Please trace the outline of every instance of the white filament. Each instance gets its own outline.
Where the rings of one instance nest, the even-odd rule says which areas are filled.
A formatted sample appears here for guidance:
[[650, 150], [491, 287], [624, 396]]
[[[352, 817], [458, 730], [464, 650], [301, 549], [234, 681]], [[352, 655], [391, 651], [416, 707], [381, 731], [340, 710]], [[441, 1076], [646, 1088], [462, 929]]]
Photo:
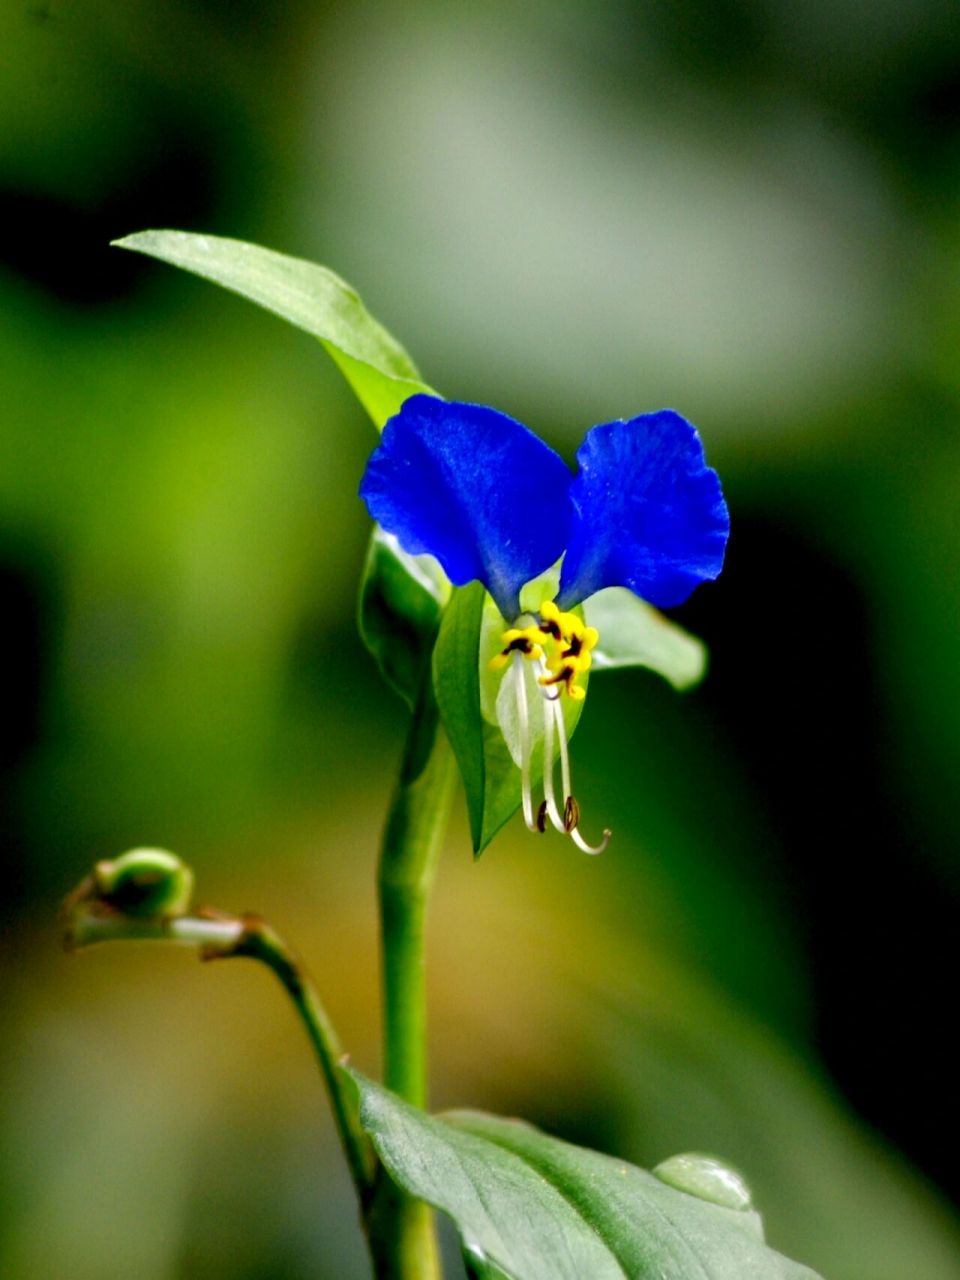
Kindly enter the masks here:
[[571, 778], [568, 747], [566, 738], [565, 725], [559, 699], [552, 706], [559, 741], [562, 791], [565, 801], [572, 793]]
[[[543, 780], [544, 804], [538, 813], [534, 814], [531, 780], [533, 738], [524, 659], [520, 652], [514, 652], [509, 675], [514, 679], [520, 756], [522, 809], [525, 824], [530, 831], [541, 831], [544, 811], [556, 830], [569, 836], [582, 852], [593, 855], [601, 853], [608, 845], [611, 833], [605, 829], [600, 845], [590, 845], [579, 832], [579, 824], [569, 827], [567, 822], [578, 812], [572, 795], [570, 763], [560, 692], [557, 687], [538, 684], [543, 710]], [[564, 804], [562, 813], [556, 797], [554, 742], [555, 734], [559, 741], [559, 750], [562, 793]], [[534, 665], [541, 677], [550, 675], [541, 657]]]
[[599, 845], [595, 846], [588, 844], [580, 834], [578, 827], [573, 827], [568, 834], [582, 852], [593, 855], [602, 853], [608, 845], [612, 834], [609, 829], [605, 829], [603, 833], [603, 837]]
[[[559, 742], [561, 771], [561, 780], [565, 806], [572, 796], [571, 776], [568, 747], [560, 698], [556, 698], [545, 704], [545, 715], [552, 713]], [[593, 855], [601, 853], [605, 850], [609, 842], [611, 834], [610, 830], [604, 830], [602, 842], [596, 846], [590, 845], [581, 835], [577, 825], [568, 829], [563, 819], [558, 813], [559, 822], [553, 817], [557, 807], [554, 802], [550, 817], [557, 828], [569, 834], [574, 843], [582, 852]], [[544, 785], [549, 808], [553, 797], [552, 735], [547, 728], [546, 738], [551, 740], [549, 794], [547, 790], [546, 766], [547, 758], [545, 741], [545, 772]]]
[[[563, 817], [560, 813], [556, 801], [554, 787], [554, 709], [559, 703], [559, 693], [541, 686], [544, 723], [544, 736], [543, 785], [548, 817], [556, 830], [566, 833]], [[541, 659], [539, 667], [546, 674], [546, 668]]]
[[526, 685], [526, 674], [523, 668], [523, 659], [517, 651], [513, 658], [513, 665], [516, 682], [516, 694], [520, 739], [522, 798], [523, 817], [527, 828], [532, 831], [538, 830], [533, 811], [530, 774], [531, 752], [531, 737]]

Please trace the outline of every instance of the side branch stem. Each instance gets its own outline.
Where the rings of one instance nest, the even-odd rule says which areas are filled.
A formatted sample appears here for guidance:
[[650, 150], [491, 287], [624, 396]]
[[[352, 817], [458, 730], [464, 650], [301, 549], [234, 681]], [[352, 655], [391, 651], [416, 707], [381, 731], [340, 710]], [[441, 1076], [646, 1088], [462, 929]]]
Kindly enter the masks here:
[[338, 1133], [362, 1204], [366, 1205], [372, 1195], [377, 1164], [370, 1142], [360, 1126], [358, 1109], [350, 1082], [341, 1074], [340, 1065], [345, 1057], [336, 1032], [312, 980], [276, 931], [258, 916], [235, 915], [201, 907], [194, 915], [136, 919], [81, 898], [67, 917], [66, 946], [73, 951], [99, 942], [159, 940], [195, 947], [204, 961], [242, 955], [260, 961], [274, 972], [291, 999], [308, 1034], [325, 1081]]
[[[372, 1193], [377, 1162], [369, 1140], [360, 1126], [359, 1114], [351, 1084], [341, 1074], [340, 1067], [346, 1058], [335, 1029], [311, 979], [277, 933], [265, 922], [255, 917], [246, 917], [244, 934], [233, 951], [225, 954], [244, 955], [261, 961], [270, 967], [289, 995], [304, 1025], [324, 1077], [339, 1137], [362, 1205], [366, 1204]], [[218, 952], [208, 949], [205, 958], [217, 958]]]

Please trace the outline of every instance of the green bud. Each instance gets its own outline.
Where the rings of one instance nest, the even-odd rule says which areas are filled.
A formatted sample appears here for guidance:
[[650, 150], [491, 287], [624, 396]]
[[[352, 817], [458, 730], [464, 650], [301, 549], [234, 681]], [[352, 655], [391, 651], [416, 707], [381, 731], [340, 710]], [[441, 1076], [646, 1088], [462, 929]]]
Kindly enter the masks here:
[[193, 893], [194, 879], [192, 870], [175, 855], [160, 849], [139, 848], [128, 851], [112, 861], [104, 860], [95, 865], [93, 874], [97, 895], [100, 900], [127, 917], [140, 918], [156, 918], [182, 915], [188, 911]]

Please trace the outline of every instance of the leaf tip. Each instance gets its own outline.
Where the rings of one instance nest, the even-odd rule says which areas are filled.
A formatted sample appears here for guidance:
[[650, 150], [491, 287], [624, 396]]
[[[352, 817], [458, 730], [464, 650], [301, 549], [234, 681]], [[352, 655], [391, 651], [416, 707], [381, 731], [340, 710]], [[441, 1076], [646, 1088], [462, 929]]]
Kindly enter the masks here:
[[699, 687], [705, 680], [710, 668], [710, 657], [708, 647], [700, 640], [699, 651], [696, 661], [691, 667], [681, 678], [674, 682], [674, 686], [679, 693], [687, 693]]
[[123, 249], [134, 250], [140, 250], [140, 241], [145, 237], [151, 234], [148, 230], [129, 234], [110, 241], [109, 246]]

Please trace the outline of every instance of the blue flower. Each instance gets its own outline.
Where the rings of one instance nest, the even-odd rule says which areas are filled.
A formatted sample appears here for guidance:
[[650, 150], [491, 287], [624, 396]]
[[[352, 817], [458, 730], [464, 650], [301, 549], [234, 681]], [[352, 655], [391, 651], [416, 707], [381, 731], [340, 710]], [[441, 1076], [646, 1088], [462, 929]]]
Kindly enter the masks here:
[[[521, 670], [527, 658], [539, 672], [537, 684], [546, 699], [544, 720], [558, 731], [566, 794], [563, 813], [553, 800], [552, 730], [544, 744], [544, 802], [534, 819], [528, 777], [524, 776], [524, 811], [528, 825], [544, 829], [545, 816], [593, 852], [577, 834], [578, 812], [567, 785], [566, 740], [558, 701], [562, 693], [583, 698], [576, 678], [587, 670], [597, 636], [572, 609], [605, 587], [623, 586], [655, 607], [681, 604], [700, 582], [716, 578], [721, 569], [730, 526], [718, 475], [707, 465], [696, 429], [675, 411], [665, 410], [592, 427], [578, 451], [576, 476], [556, 453], [520, 423], [492, 408], [418, 394], [409, 398], [384, 428], [381, 443], [370, 458], [359, 492], [372, 516], [409, 553], [434, 555], [455, 586], [478, 580], [487, 588], [508, 626], [504, 648], [491, 665], [514, 672], [521, 740], [519, 767], [527, 775], [532, 751], [527, 681]], [[520, 590], [562, 559], [557, 595], [532, 615], [521, 613]]]

